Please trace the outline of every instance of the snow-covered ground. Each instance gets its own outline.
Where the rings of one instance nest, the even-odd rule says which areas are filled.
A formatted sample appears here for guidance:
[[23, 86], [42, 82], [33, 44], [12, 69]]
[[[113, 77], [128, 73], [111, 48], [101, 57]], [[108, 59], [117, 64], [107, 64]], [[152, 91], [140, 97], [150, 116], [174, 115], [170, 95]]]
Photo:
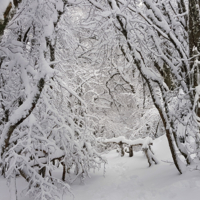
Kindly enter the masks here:
[[[162, 136], [155, 141], [153, 147], [155, 153], [160, 162], [158, 165], [153, 165], [152, 167], [148, 167], [147, 161], [142, 152], [135, 153], [134, 157], [130, 158], [129, 159], [128, 154], [124, 157], [119, 157], [116, 151], [112, 151], [104, 156], [108, 159], [108, 164], [106, 168], [106, 175], [104, 178], [102, 170], [91, 175], [91, 179], [86, 179], [84, 186], [77, 180], [72, 186], [72, 190], [75, 196], [75, 200], [147, 200], [167, 200], [171, 199], [178, 200], [195, 200], [199, 199], [200, 189], [200, 171], [188, 171], [182, 175], [179, 174], [174, 165], [169, 163], [172, 159], [169, 150], [166, 137]], [[5, 200], [9, 199], [9, 195], [5, 180], [0, 179], [0, 199]], [[26, 183], [19, 179], [17, 186], [21, 189]], [[71, 195], [67, 195], [63, 200], [72, 200], [73, 198]], [[29, 198], [20, 196], [18, 200], [26, 200]], [[164, 161], [170, 161], [168, 162], [162, 162]]]

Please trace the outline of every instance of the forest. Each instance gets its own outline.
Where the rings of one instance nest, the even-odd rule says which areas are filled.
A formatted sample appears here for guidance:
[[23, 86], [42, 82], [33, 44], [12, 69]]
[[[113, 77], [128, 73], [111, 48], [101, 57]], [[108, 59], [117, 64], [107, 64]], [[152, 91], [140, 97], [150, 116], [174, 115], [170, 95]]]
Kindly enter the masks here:
[[[12, 200], [59, 200], [63, 199], [98, 200], [114, 200], [131, 199], [142, 200], [186, 199], [190, 198], [186, 193], [191, 187], [194, 200], [198, 198], [200, 161], [200, 27], [200, 1], [196, 0], [0, 0], [0, 175], [0, 192]], [[161, 181], [157, 174], [162, 174], [166, 179]], [[81, 196], [86, 191], [98, 191]], [[119, 193], [113, 194], [118, 191], [115, 187], [120, 187]], [[125, 199], [126, 193], [130, 195]]]

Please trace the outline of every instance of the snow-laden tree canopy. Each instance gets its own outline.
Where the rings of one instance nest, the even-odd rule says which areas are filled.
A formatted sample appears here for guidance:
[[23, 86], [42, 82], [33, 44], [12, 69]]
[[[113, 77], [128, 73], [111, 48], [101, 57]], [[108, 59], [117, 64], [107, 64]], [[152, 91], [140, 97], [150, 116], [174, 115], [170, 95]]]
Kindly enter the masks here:
[[[138, 1], [118, 1], [114, 0], [100, 1], [89, 0], [90, 4], [85, 1], [79, 4], [86, 7], [90, 10], [87, 19], [83, 24], [85, 28], [99, 36], [99, 40], [95, 46], [99, 45], [101, 51], [106, 39], [106, 47], [110, 48], [109, 53], [114, 49], [116, 53], [108, 58], [116, 69], [117, 68], [121, 75], [128, 83], [132, 84], [133, 82], [130, 78], [136, 67], [140, 73], [148, 87], [153, 101], [161, 117], [168, 138], [169, 144], [175, 164], [180, 173], [183, 171], [181, 162], [176, 152], [177, 146], [181, 154], [185, 157], [187, 164], [191, 164], [192, 160], [190, 154], [195, 152], [198, 148], [199, 134], [199, 124], [198, 119], [199, 115], [198, 100], [198, 87], [199, 81], [198, 64], [198, 44], [194, 41], [198, 40], [198, 26], [192, 31], [198, 17], [198, 5], [198, 1], [185, 1], [181, 0], [167, 1], [163, 0], [157, 1], [150, 0]], [[189, 135], [195, 138], [197, 145], [191, 153], [179, 140], [179, 132], [181, 126], [185, 127], [185, 133], [180, 133], [186, 137], [187, 144], [190, 144]], [[119, 50], [124, 57], [124, 64], [117, 65], [122, 61], [116, 57]]]
[[[16, 192], [15, 179], [16, 175], [20, 175], [26, 179], [28, 183], [25, 194], [33, 195], [35, 199], [60, 199], [63, 193], [70, 192], [70, 184], [79, 177], [83, 181], [87, 177], [90, 169], [99, 169], [102, 163], [106, 163], [94, 148], [96, 142], [91, 130], [88, 125], [88, 119], [86, 115], [87, 105], [73, 88], [69, 86], [64, 73], [56, 65], [56, 44], [58, 36], [58, 31], [63, 27], [59, 23], [63, 14], [66, 10], [67, 2], [62, 0], [56, 1], [30, 1], [23, 1], [12, 11], [13, 17], [11, 17], [2, 37], [0, 47], [0, 83], [1, 87], [0, 100], [0, 122], [1, 128], [0, 149], [2, 174], [8, 179], [11, 190], [11, 199], [16, 199]], [[63, 165], [62, 181], [53, 176], [53, 172], [59, 165]], [[70, 26], [69, 33], [66, 33], [66, 37], [70, 38]], [[74, 171], [74, 175], [69, 175], [70, 171]], [[74, 49], [76, 47], [71, 44], [70, 48]]]
[[[164, 128], [175, 165], [179, 172], [183, 173], [185, 165], [192, 165], [195, 161], [192, 157], [199, 157], [199, 119], [200, 115], [199, 102], [200, 89], [199, 68], [199, 5], [197, 0], [156, 0], [138, 0], [133, 1], [119, 0], [20, 0], [15, 0], [5, 9], [4, 18], [0, 22], [0, 128], [0, 162], [3, 174], [10, 182], [14, 200], [15, 194], [15, 176], [20, 175], [28, 181], [27, 194], [34, 195], [36, 199], [57, 199], [62, 192], [69, 190], [69, 184], [73, 183], [78, 177], [83, 181], [85, 177], [89, 175], [89, 170], [99, 168], [101, 164], [106, 162], [95, 149], [97, 142], [95, 137], [106, 136], [110, 138], [123, 135], [130, 139], [149, 135], [153, 137], [158, 137], [158, 130]], [[63, 168], [62, 181], [53, 176], [53, 171], [60, 164]], [[181, 162], [180, 155], [186, 160]]]

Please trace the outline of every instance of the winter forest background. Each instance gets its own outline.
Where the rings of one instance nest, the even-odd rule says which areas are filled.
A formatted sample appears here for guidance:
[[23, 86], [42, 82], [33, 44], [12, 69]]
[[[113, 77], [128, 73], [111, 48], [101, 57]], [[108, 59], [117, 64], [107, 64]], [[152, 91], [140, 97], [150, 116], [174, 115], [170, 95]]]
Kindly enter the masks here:
[[[1, 193], [12, 200], [22, 199], [49, 200], [78, 198], [91, 200], [104, 199], [114, 200], [123, 199], [179, 199], [198, 198], [199, 181], [200, 139], [200, 57], [200, 2], [195, 0], [14, 0], [0, 0], [0, 168], [1, 172], [0, 183]], [[77, 186], [78, 181], [86, 185]], [[106, 182], [102, 176], [109, 177]], [[9, 190], [4, 189], [4, 185], [8, 186]], [[163, 177], [162, 182], [159, 176]]]

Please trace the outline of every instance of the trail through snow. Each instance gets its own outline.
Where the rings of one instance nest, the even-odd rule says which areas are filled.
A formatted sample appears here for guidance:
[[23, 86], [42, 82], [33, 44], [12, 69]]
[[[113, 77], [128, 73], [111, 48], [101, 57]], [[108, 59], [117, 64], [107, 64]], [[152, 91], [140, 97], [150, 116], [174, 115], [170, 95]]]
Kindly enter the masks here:
[[[104, 178], [102, 170], [95, 173], [96, 174], [91, 173], [91, 179], [86, 179], [83, 186], [78, 179], [72, 186], [72, 190], [74, 194], [74, 200], [172, 200], [198, 200], [200, 193], [200, 171], [188, 171], [182, 175], [179, 174], [174, 165], [167, 162], [163, 162], [160, 160], [168, 161], [172, 161], [171, 155], [169, 151], [169, 147], [167, 141], [166, 136], [163, 136], [154, 141], [153, 149], [157, 157], [160, 161], [158, 165], [152, 165], [152, 167], [148, 167], [148, 163], [142, 152], [136, 152], [133, 158], [129, 158], [127, 153], [125, 157], [119, 157], [118, 153], [114, 150], [104, 156], [108, 159], [108, 164], [106, 167], [106, 174]], [[8, 200], [9, 198], [8, 190], [5, 184], [5, 180], [0, 179], [0, 200]], [[22, 189], [26, 183], [19, 179], [17, 185], [19, 189]], [[62, 200], [73, 200], [72, 195], [66, 195]], [[19, 200], [28, 200], [28, 197], [19, 196]]]
[[104, 178], [101, 171], [97, 173], [90, 179], [86, 180], [85, 185], [81, 185], [77, 182], [72, 186], [75, 196], [75, 200], [146, 200], [167, 200], [171, 199], [178, 200], [184, 200], [189, 199], [198, 200], [200, 193], [200, 171], [195, 171], [191, 172], [189, 171], [182, 175], [180, 175], [174, 165], [166, 162], [162, 162], [161, 160], [168, 161], [172, 161], [171, 155], [167, 141], [166, 136], [162, 136], [154, 142], [153, 149], [157, 157], [160, 161], [158, 165], [153, 165], [152, 167], [148, 167], [148, 162], [142, 152], [136, 152], [133, 158], [129, 158], [127, 153], [125, 157], [119, 157], [115, 150], [105, 155], [108, 161], [106, 169], [106, 175]]

